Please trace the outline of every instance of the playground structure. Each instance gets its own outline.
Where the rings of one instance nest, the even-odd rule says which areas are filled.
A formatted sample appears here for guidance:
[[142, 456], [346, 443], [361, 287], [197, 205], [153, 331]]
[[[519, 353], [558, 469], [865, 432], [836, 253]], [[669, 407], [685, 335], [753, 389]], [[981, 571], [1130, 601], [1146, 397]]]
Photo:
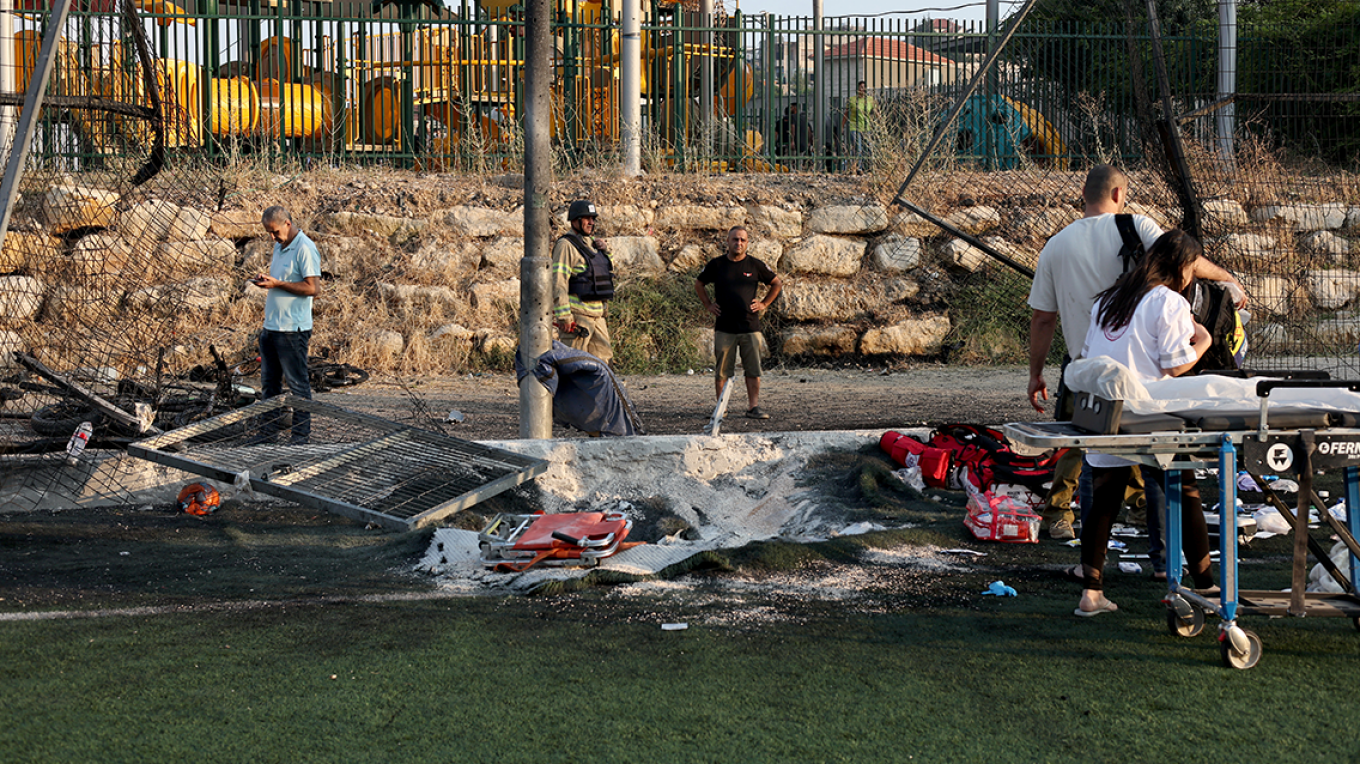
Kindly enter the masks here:
[[[446, 158], [460, 154], [507, 154], [517, 141], [516, 110], [524, 78], [521, 7], [508, 0], [488, 0], [459, 12], [406, 0], [381, 8], [363, 2], [306, 3], [266, 0], [273, 7], [237, 7], [201, 0], [197, 15], [162, 0], [135, 0], [144, 20], [158, 27], [151, 36], [155, 87], [163, 108], [166, 147], [214, 152], [272, 142], [307, 152], [400, 158], [429, 169], [442, 169]], [[755, 77], [740, 48], [740, 36], [720, 28], [731, 20], [719, 19], [708, 44], [701, 28], [679, 26], [698, 17], [669, 2], [653, 1], [643, 37], [641, 73], [644, 120], [680, 144], [697, 134], [699, 61], [714, 60], [713, 116], [719, 121], [731, 120], [754, 96]], [[572, 147], [616, 141], [619, 132], [620, 36], [614, 17], [602, 0], [555, 0], [552, 138]], [[98, 0], [69, 20], [49, 89], [51, 95], [93, 98], [149, 106], [146, 80], [136, 73], [133, 53], [116, 33], [115, 9]], [[152, 137], [145, 121], [90, 110], [46, 108], [44, 122], [69, 126], [68, 156], [116, 156], [127, 143], [144, 146]], [[22, 15], [30, 26], [14, 35], [16, 88], [26, 89], [41, 42], [42, 11]], [[764, 140], [757, 129], [726, 128], [722, 134], [740, 136], [753, 154]]]

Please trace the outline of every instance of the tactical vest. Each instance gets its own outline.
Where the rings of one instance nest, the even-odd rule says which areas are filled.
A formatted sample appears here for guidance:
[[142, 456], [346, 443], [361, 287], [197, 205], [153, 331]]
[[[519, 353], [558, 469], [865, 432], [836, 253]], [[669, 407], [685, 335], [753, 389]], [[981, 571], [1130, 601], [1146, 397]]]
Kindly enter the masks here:
[[587, 246], [579, 235], [572, 233], [564, 236], [581, 254], [586, 259], [586, 268], [583, 272], [570, 276], [567, 285], [569, 294], [574, 295], [584, 301], [606, 301], [614, 297], [614, 283], [612, 269], [612, 262], [606, 254]]

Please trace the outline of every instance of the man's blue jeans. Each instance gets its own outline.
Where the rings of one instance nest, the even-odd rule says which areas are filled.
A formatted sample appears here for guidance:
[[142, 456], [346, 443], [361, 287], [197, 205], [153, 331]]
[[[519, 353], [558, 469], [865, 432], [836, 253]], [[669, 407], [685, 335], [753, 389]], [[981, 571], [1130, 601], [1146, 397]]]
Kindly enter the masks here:
[[[265, 329], [260, 334], [259, 344], [261, 361], [261, 382], [265, 399], [281, 394], [283, 383], [287, 383], [289, 390], [294, 396], [308, 400], [312, 398], [307, 364], [311, 331], [282, 332]], [[291, 443], [304, 444], [308, 442], [311, 429], [309, 412], [295, 411], [293, 417]], [[262, 418], [260, 435], [266, 440], [271, 440], [276, 436], [280, 428], [278, 420], [282, 412], [274, 411]]]

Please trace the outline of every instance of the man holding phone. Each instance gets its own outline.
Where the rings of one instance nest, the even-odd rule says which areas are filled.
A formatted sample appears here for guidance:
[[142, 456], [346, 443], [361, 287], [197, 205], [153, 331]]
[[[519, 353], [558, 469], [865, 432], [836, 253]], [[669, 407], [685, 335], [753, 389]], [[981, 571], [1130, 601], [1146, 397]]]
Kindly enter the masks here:
[[[260, 334], [261, 382], [265, 399], [279, 395], [285, 380], [292, 395], [310, 400], [312, 396], [308, 374], [308, 356], [312, 325], [312, 303], [319, 290], [321, 268], [319, 251], [314, 243], [293, 222], [287, 210], [278, 205], [267, 208], [262, 214], [262, 226], [275, 242], [268, 273], [257, 274], [249, 283], [266, 290], [264, 326]], [[291, 441], [295, 445], [305, 445], [310, 439], [310, 413], [294, 412]], [[263, 441], [273, 440], [279, 429], [277, 412], [266, 417], [259, 438]]]

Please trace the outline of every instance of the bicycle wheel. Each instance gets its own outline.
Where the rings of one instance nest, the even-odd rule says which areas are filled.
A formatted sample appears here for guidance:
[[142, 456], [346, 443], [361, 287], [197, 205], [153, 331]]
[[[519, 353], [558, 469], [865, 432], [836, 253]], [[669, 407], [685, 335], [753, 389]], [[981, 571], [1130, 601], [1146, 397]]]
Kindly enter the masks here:
[[370, 373], [349, 364], [332, 364], [324, 371], [324, 377], [327, 384], [332, 387], [347, 387], [361, 384], [370, 378]]

